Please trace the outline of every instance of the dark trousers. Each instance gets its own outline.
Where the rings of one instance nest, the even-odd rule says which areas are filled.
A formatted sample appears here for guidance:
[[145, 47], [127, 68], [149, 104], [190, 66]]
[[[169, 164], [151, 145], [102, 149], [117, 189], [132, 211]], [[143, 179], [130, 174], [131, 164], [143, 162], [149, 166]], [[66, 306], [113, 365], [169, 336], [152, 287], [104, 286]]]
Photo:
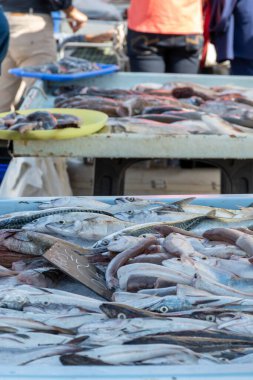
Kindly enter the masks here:
[[231, 65], [230, 74], [233, 75], [244, 75], [249, 76], [253, 75], [253, 59], [234, 58], [230, 63]]
[[3, 12], [1, 6], [0, 9], [0, 66], [1, 68], [1, 64], [6, 55], [8, 47], [9, 39], [9, 26], [6, 18]]
[[184, 36], [155, 34], [147, 33], [141, 33], [130, 30], [128, 30], [127, 45], [131, 71], [138, 72], [174, 73], [184, 73], [197, 74], [199, 67], [199, 60], [202, 44], [202, 37], [198, 35], [188, 35]]

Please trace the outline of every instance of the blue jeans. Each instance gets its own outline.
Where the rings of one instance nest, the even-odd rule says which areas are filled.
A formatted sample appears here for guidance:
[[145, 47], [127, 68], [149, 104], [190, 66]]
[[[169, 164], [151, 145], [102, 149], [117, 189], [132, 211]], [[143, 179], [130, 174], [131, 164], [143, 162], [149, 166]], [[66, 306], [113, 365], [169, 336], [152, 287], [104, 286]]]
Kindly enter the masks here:
[[184, 73], [197, 74], [199, 67], [199, 56], [201, 51], [203, 38], [199, 35], [188, 35], [184, 36], [174, 35], [166, 35], [147, 33], [141, 33], [130, 30], [128, 30], [127, 41], [127, 48], [131, 71], [140, 72], [173, 73]]
[[0, 66], [1, 68], [1, 64], [6, 55], [8, 49], [9, 39], [9, 26], [6, 18], [0, 6]]
[[231, 65], [230, 74], [233, 75], [244, 75], [249, 76], [253, 75], [253, 59], [234, 58], [230, 63]]

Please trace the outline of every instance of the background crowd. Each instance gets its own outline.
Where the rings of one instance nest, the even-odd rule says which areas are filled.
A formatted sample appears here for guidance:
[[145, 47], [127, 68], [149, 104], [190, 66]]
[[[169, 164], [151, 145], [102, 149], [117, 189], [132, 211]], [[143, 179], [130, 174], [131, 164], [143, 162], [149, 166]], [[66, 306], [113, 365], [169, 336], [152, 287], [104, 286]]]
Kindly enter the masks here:
[[[131, 0], [127, 13], [127, 22], [128, 28], [126, 50], [129, 60], [130, 70], [137, 72], [180, 73], [196, 74], [204, 66], [208, 44], [212, 42], [216, 48], [217, 62], [229, 61], [231, 69], [230, 73], [234, 75], [253, 75], [253, 0]], [[16, 0], [0, 0], [2, 7], [0, 14], [0, 60], [2, 67], [0, 82], [1, 93], [5, 95], [0, 97], [0, 112], [8, 111], [21, 91], [32, 82], [28, 79], [21, 84], [21, 79], [8, 74], [8, 70], [13, 67], [30, 66], [51, 62], [57, 59], [56, 45], [53, 32], [52, 11], [60, 10], [64, 13], [74, 33], [83, 27], [87, 21], [87, 17], [81, 10], [82, 4], [89, 3], [90, 0], [77, 1], [78, 8], [74, 6], [71, 0], [26, 0], [21, 2]], [[111, 37], [110, 33], [102, 36], [87, 36], [87, 41], [102, 41]]]

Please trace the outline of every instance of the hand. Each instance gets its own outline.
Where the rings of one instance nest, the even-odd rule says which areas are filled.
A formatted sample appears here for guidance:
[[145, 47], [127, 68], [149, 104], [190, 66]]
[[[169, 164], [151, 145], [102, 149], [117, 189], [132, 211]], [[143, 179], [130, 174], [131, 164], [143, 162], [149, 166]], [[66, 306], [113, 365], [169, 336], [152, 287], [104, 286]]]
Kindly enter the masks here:
[[113, 39], [114, 31], [110, 31], [108, 32], [103, 33], [96, 35], [85, 35], [85, 40], [86, 42], [97, 43], [101, 43], [109, 41]]
[[69, 20], [68, 21], [70, 26], [74, 33], [75, 32], [77, 31], [85, 25], [88, 19], [87, 16], [76, 8], [72, 6], [71, 6], [65, 10], [64, 11], [66, 15]]

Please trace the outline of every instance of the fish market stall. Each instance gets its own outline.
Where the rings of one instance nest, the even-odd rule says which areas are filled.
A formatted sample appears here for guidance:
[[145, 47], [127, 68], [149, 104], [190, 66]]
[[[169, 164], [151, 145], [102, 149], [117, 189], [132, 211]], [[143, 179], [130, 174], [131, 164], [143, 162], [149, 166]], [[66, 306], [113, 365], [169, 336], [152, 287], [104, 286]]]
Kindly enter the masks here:
[[[252, 291], [253, 223], [252, 195], [241, 195], [211, 196], [199, 195], [188, 199], [175, 196], [143, 197], [136, 199], [132, 197], [81, 197], [0, 199], [0, 330], [1, 334], [0, 355], [1, 379], [108, 379], [193, 379], [253, 379], [252, 351], [253, 331], [252, 327], [253, 301]], [[105, 230], [103, 225], [106, 220], [110, 222]], [[112, 232], [112, 224], [117, 229]], [[93, 223], [94, 218], [99, 229]]]
[[[95, 173], [94, 195], [101, 195], [123, 194], [125, 170], [135, 162], [146, 159], [158, 158], [174, 158], [204, 161], [220, 168], [222, 177], [221, 184], [222, 193], [247, 193], [253, 192], [252, 170], [252, 145], [253, 135], [249, 133], [241, 134], [227, 133], [223, 135], [219, 134], [190, 134], [182, 135], [174, 134], [118, 133], [110, 133], [104, 128], [100, 133], [77, 140], [70, 140], [60, 143], [53, 141], [45, 143], [41, 141], [19, 142], [14, 143], [12, 152], [14, 156], [61, 156], [68, 157], [72, 156], [91, 157], [96, 158]], [[116, 73], [109, 77], [88, 79], [79, 83], [84, 86], [97, 86], [101, 89], [109, 89], [113, 88], [128, 89], [143, 83], [153, 83], [162, 84], [166, 82], [189, 82], [201, 85], [212, 86], [225, 86], [229, 85], [249, 89], [253, 86], [251, 79], [243, 77], [198, 75], [182, 75], [130, 73]], [[38, 81], [28, 93], [22, 107], [22, 109], [52, 107], [55, 101], [55, 92], [59, 87], [61, 83], [43, 82]], [[92, 105], [90, 104], [83, 108], [88, 108]]]

